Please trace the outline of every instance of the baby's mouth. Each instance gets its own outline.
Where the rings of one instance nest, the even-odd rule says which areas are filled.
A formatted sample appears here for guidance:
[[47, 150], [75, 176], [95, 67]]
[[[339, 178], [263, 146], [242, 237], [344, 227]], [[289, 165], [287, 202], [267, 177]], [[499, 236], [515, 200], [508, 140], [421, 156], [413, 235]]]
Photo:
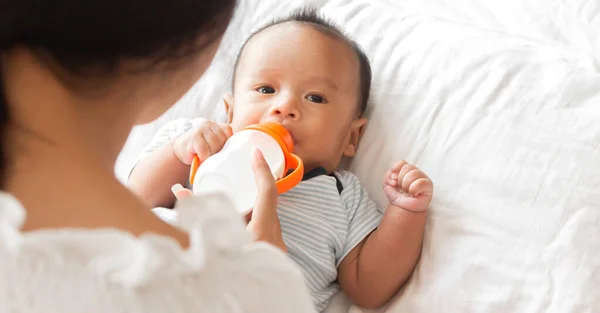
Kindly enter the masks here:
[[293, 145], [294, 143], [294, 147], [297, 143], [297, 140], [292, 130], [284, 125], [282, 125], [287, 131], [291, 138], [292, 140]]
[[293, 133], [290, 132], [290, 135], [292, 139], [292, 141], [295, 147], [296, 144], [297, 146], [297, 141], [293, 134]]

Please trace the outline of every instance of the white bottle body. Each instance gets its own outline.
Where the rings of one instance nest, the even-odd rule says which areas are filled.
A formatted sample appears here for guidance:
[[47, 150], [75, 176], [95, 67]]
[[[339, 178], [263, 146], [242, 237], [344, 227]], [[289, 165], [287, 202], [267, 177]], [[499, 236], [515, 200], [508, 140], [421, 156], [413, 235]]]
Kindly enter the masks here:
[[257, 188], [251, 162], [252, 154], [257, 148], [262, 152], [268, 164], [275, 179], [281, 179], [285, 174], [285, 156], [278, 142], [269, 135], [259, 130], [247, 129], [237, 133], [228, 139], [221, 151], [206, 159], [199, 167], [196, 173], [192, 187], [194, 194], [200, 196], [204, 194], [216, 192], [225, 193], [233, 203], [237, 211], [243, 214], [249, 213], [255, 204], [257, 196]]

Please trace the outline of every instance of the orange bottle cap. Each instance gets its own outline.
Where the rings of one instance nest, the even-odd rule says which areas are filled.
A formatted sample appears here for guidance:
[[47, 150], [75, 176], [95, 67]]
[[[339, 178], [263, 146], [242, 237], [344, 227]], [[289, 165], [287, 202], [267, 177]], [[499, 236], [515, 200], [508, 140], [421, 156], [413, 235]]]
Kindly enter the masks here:
[[248, 129], [261, 131], [269, 135], [275, 139], [286, 154], [289, 153], [293, 153], [294, 147], [293, 141], [291, 136], [289, 132], [280, 124], [269, 122], [264, 123], [251, 125], [244, 128], [241, 130], [248, 130]]

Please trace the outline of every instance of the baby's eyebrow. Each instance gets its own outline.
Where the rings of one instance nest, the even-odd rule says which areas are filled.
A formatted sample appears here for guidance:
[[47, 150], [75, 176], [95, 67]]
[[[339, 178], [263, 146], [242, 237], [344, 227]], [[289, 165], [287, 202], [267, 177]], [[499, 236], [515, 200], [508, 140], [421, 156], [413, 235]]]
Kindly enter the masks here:
[[[338, 92], [339, 88], [333, 80], [328, 77], [323, 76], [316, 74], [309, 74], [298, 70], [298, 74], [302, 75], [302, 74], [306, 75], [306, 79], [302, 83], [310, 84], [315, 83], [319, 83], [330, 86], [329, 87], [334, 90]], [[252, 74], [250, 79], [253, 80], [257, 79], [259, 77], [269, 77], [279, 79], [285, 79], [285, 76], [277, 69], [263, 68], [258, 71]]]
[[339, 89], [335, 82], [330, 79], [325, 77], [315, 76], [310, 76], [309, 81], [315, 83], [313, 82], [321, 83], [327, 85], [334, 90], [336, 90], [337, 91]]

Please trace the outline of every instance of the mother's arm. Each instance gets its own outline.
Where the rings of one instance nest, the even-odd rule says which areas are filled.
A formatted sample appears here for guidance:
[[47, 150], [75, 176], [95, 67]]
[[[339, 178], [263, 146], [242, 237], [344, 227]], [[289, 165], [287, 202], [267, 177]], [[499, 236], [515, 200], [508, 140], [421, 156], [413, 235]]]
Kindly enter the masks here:
[[[202, 283], [210, 285], [213, 293], [218, 297], [207, 299], [216, 306], [224, 305], [245, 312], [280, 312], [293, 313], [316, 312], [303, 277], [299, 269], [283, 251], [285, 251], [278, 218], [276, 213], [277, 197], [275, 182], [264, 160], [258, 152], [253, 163], [259, 190], [259, 198], [255, 207], [251, 221], [246, 229], [244, 220], [233, 208], [232, 201], [223, 193], [212, 193], [198, 197], [194, 196], [181, 198], [177, 206], [180, 216], [181, 226], [189, 230], [191, 249], [196, 250], [198, 243], [205, 252], [206, 277], [215, 281]], [[247, 230], [255, 234], [253, 239]]]

